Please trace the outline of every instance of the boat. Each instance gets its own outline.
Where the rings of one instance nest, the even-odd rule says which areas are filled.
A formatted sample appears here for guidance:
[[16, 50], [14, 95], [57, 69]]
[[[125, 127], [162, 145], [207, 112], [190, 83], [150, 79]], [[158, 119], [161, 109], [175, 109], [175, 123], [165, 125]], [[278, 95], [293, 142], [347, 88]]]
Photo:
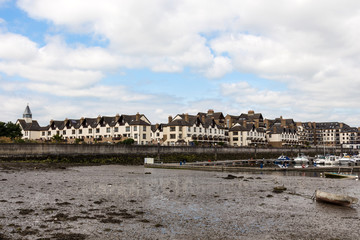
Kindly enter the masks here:
[[346, 164], [353, 163], [356, 161], [347, 154], [345, 152], [342, 157], [338, 159], [340, 165], [341, 164]]
[[319, 164], [325, 164], [325, 162], [326, 160], [324, 155], [317, 155], [314, 160], [314, 163]]
[[341, 173], [329, 172], [325, 172], [324, 175], [327, 178], [340, 178], [344, 179], [345, 178], [349, 179], [353, 179], [357, 180], [358, 179], [358, 175], [351, 174]]
[[281, 155], [280, 158], [279, 156], [277, 160], [280, 161], [290, 161], [290, 158], [284, 155]]
[[308, 157], [303, 154], [299, 154], [298, 157], [295, 158], [294, 161], [296, 164], [308, 163], [309, 161]]
[[359, 154], [354, 156], [353, 155], [353, 160], [356, 162], [360, 162], [360, 155]]
[[284, 164], [286, 162], [287, 164], [290, 160], [290, 158], [282, 154], [281, 156], [276, 159], [274, 163], [277, 164]]
[[323, 202], [340, 205], [344, 206], [348, 206], [352, 204], [356, 204], [358, 202], [358, 198], [352, 197], [345, 195], [340, 194], [336, 194], [325, 192], [318, 190], [317, 191], [316, 189], [315, 194], [316, 201]]
[[317, 164], [330, 165], [334, 165], [339, 164], [339, 161], [337, 157], [333, 155], [329, 155], [323, 156], [324, 155], [321, 155], [317, 156], [314, 160], [314, 162]]

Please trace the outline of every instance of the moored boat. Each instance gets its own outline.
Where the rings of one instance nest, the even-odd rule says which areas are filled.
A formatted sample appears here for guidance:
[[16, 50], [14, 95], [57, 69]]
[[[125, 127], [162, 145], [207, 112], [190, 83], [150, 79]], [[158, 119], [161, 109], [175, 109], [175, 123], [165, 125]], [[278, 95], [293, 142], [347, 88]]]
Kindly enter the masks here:
[[273, 162], [276, 164], [283, 164], [284, 166], [284, 163], [288, 163], [290, 160], [290, 158], [282, 154], [281, 156], [277, 158], [278, 159]]
[[327, 172], [325, 172], [324, 175], [327, 178], [343, 178], [354, 179], [358, 179], [358, 175], [349, 174], [343, 173]]
[[316, 190], [315, 195], [316, 201], [323, 202], [345, 206], [350, 206], [348, 205], [354, 204], [358, 202], [358, 198], [352, 197], [345, 195], [340, 194], [336, 194], [325, 192], [318, 190]]
[[308, 157], [303, 154], [299, 154], [298, 157], [295, 158], [294, 161], [296, 164], [308, 163], [309, 161]]
[[281, 155], [280, 158], [279, 156], [277, 160], [280, 161], [289, 161], [290, 159], [290, 158], [284, 155]]
[[314, 161], [317, 164], [330, 165], [334, 165], [339, 164], [339, 161], [337, 157], [333, 155], [325, 155], [327, 156], [319, 155], [321, 156], [317, 156]]
[[340, 165], [341, 164], [345, 164], [354, 163], [355, 161], [354, 159], [345, 153], [344, 153], [342, 157], [338, 159]]

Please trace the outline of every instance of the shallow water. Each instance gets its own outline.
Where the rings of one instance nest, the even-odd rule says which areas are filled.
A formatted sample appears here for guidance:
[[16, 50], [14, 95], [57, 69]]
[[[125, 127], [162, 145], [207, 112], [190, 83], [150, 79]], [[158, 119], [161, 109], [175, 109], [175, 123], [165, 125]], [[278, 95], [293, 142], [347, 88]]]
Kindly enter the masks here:
[[[65, 170], [44, 170], [0, 171], [0, 228], [4, 236], [14, 239], [35, 239], [55, 236], [54, 233], [79, 233], [87, 239], [251, 239], [357, 239], [360, 233], [358, 226], [360, 222], [358, 204], [350, 208], [317, 203], [310, 199], [316, 189], [360, 197], [359, 181], [318, 178], [312, 173], [280, 172], [273, 174], [239, 173], [231, 174], [244, 177], [230, 180], [222, 179], [229, 173], [157, 169], [146, 169], [142, 167], [114, 166], [76, 167]], [[287, 191], [280, 194], [272, 193], [273, 187], [279, 185], [287, 186]]]

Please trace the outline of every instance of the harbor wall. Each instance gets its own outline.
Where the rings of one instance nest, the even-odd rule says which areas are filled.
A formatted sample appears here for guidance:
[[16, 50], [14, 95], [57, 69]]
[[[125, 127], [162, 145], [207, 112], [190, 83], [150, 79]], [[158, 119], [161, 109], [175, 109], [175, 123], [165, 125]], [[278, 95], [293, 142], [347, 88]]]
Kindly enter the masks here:
[[[163, 162], [176, 162], [183, 160], [189, 161], [220, 160], [253, 159], [264, 159], [277, 158], [281, 153], [290, 157], [294, 157], [301, 153], [311, 156], [324, 153], [324, 149], [320, 148], [273, 148], [227, 147], [207, 147], [185, 146], [158, 146], [128, 145], [112, 144], [114, 145], [94, 144], [27, 144], [0, 144], [0, 160], [4, 160], [8, 161], [15, 160], [24, 160], [29, 161], [33, 160], [54, 161], [84, 162], [89, 161], [104, 163], [142, 164], [145, 157], [152, 157]], [[339, 154], [344, 151], [350, 154], [351, 149], [328, 149], [327, 153]]]

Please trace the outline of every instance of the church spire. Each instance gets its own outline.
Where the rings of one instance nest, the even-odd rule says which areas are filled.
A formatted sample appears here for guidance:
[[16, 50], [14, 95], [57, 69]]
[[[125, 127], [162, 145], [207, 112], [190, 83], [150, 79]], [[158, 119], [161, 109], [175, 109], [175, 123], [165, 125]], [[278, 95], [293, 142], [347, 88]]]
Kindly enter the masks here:
[[27, 123], [31, 123], [32, 121], [32, 115], [31, 111], [29, 107], [29, 104], [28, 104], [25, 109], [24, 113], [23, 114], [23, 120], [24, 118]]

